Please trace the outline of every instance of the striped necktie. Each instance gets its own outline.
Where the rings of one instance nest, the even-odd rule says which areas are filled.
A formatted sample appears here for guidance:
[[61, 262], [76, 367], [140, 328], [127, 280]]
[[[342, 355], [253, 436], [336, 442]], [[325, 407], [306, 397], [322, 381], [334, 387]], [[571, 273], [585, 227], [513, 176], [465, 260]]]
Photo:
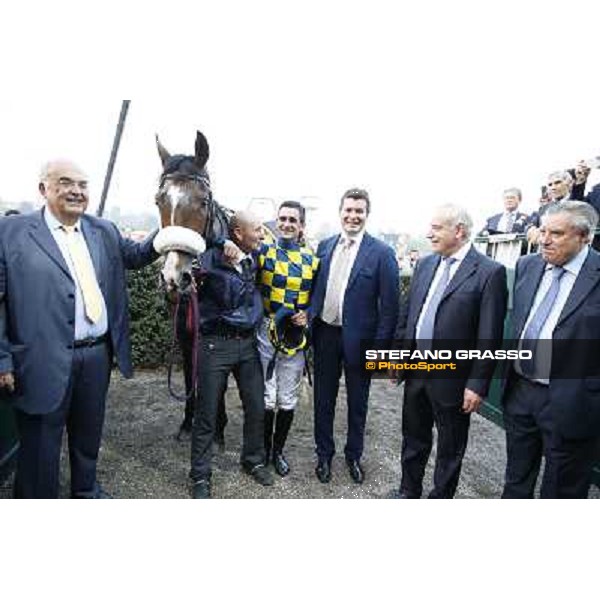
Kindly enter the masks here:
[[102, 301], [99, 288], [93, 266], [82, 245], [82, 237], [75, 234], [75, 227], [62, 225], [66, 234], [67, 246], [69, 251], [77, 280], [81, 289], [84, 302], [86, 316], [93, 324], [98, 323], [102, 315]]

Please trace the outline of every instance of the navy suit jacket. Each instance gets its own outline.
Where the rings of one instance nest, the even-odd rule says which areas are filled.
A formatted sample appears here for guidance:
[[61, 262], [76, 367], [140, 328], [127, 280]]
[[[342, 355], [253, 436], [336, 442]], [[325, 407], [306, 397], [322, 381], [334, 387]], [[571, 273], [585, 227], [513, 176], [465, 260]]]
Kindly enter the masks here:
[[[0, 373], [14, 372], [16, 382], [15, 407], [31, 414], [46, 414], [56, 409], [64, 397], [70, 377], [73, 354], [75, 307], [75, 284], [60, 250], [44, 220], [43, 210], [28, 215], [16, 216], [0, 220]], [[142, 268], [158, 258], [153, 248], [154, 234], [139, 244], [123, 238], [114, 223], [85, 214], [81, 220], [82, 231], [87, 243], [107, 309], [109, 333], [114, 356], [122, 373], [129, 378], [132, 374], [129, 329], [128, 299], [126, 286], [125, 269]]]
[[[389, 343], [393, 336], [397, 321], [399, 305], [399, 270], [393, 249], [365, 232], [349, 277], [343, 302], [342, 331], [345, 359], [348, 364], [357, 365], [364, 363], [360, 350], [360, 340], [376, 340]], [[320, 242], [316, 253], [321, 263], [314, 283], [309, 313], [310, 320], [320, 316], [323, 309], [332, 256], [340, 237], [336, 235]]]
[[[434, 328], [432, 349], [444, 349], [443, 340], [459, 340], [461, 350], [485, 350], [499, 348], [502, 342], [508, 294], [505, 267], [480, 253], [471, 247], [446, 288], [436, 314]], [[420, 260], [413, 275], [407, 303], [402, 307], [395, 338], [403, 341], [402, 348], [413, 351], [416, 347], [416, 331], [418, 320], [441, 258], [435, 253]], [[437, 401], [446, 406], [463, 403], [464, 388], [468, 388], [485, 398], [496, 364], [491, 360], [462, 361], [463, 370], [460, 375], [452, 378], [428, 378], [426, 381]]]
[[[486, 224], [482, 232], [487, 232], [491, 234], [500, 233], [505, 233], [498, 230], [499, 223], [504, 213], [499, 213], [487, 219]], [[510, 233], [524, 233], [528, 222], [528, 216], [524, 213], [517, 211], [516, 218]]]
[[[600, 341], [600, 254], [591, 248], [553, 331], [553, 340], [558, 342], [552, 354], [552, 365], [549, 388], [550, 404], [554, 421], [560, 433], [566, 438], [577, 439], [598, 436], [600, 431], [600, 378], [592, 376], [572, 379], [552, 377], [554, 372], [572, 373], [577, 372], [578, 364], [569, 365], [569, 361], [581, 361], [582, 350], [593, 347], [593, 343], [580, 342], [580, 340]], [[517, 263], [515, 276], [511, 336], [515, 340], [520, 338], [545, 269], [546, 264], [539, 254], [524, 256]], [[510, 385], [504, 388], [504, 401], [510, 390]], [[596, 361], [600, 359], [597, 353], [592, 359]], [[511, 364], [509, 374], [514, 374]]]

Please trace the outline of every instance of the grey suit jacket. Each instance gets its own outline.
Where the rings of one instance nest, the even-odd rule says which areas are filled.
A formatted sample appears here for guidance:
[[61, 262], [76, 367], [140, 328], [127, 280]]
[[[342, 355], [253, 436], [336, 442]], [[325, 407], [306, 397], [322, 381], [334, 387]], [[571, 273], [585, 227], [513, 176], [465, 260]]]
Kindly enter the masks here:
[[[43, 210], [35, 213], [0, 220], [0, 373], [14, 372], [16, 381], [15, 407], [31, 414], [45, 414], [56, 409], [64, 396], [68, 383], [73, 355], [75, 308], [75, 286], [66, 263], [43, 217]], [[107, 306], [109, 333], [113, 354], [122, 373], [127, 377], [132, 376], [129, 330], [128, 302], [125, 269], [143, 268], [158, 257], [152, 244], [155, 233], [140, 244], [124, 239], [112, 222], [86, 215], [81, 220], [83, 233], [90, 252], [99, 284]]]

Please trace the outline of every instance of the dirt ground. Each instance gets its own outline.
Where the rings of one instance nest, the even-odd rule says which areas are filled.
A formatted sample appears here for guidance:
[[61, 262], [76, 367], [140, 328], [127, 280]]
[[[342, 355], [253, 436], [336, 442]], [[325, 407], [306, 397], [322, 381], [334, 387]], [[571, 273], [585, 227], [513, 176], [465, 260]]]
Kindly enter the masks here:
[[[343, 459], [346, 423], [345, 393], [342, 388], [338, 402], [336, 421], [337, 454], [334, 459], [332, 482], [326, 485], [321, 484], [314, 475], [314, 446], [312, 434], [312, 392], [308, 386], [304, 388], [286, 450], [286, 455], [292, 467], [290, 475], [283, 479], [274, 474], [276, 484], [269, 488], [260, 487], [241, 471], [239, 464], [242, 416], [241, 405], [232, 377], [227, 397], [229, 423], [226, 432], [226, 447], [224, 453], [215, 452], [213, 475], [213, 498], [385, 498], [393, 488], [398, 488], [400, 467], [399, 461], [401, 421], [400, 392], [386, 381], [373, 381], [366, 433], [366, 443], [363, 463], [366, 473], [364, 485], [355, 485], [350, 478]], [[104, 488], [116, 498], [190, 498], [190, 483], [188, 477], [190, 454], [190, 442], [177, 442], [174, 437], [183, 416], [183, 405], [168, 398], [165, 371], [138, 372], [134, 380], [124, 380], [115, 371], [111, 384], [104, 437], [99, 464], [98, 478]], [[477, 415], [473, 419], [469, 444], [457, 496], [461, 498], [498, 498], [501, 492], [505, 462], [505, 443], [503, 430]], [[61, 496], [68, 497], [68, 463], [63, 455]], [[426, 473], [424, 494], [431, 489], [433, 454]], [[9, 481], [0, 488], [0, 498], [10, 496]], [[600, 498], [600, 491], [593, 487], [589, 497]]]

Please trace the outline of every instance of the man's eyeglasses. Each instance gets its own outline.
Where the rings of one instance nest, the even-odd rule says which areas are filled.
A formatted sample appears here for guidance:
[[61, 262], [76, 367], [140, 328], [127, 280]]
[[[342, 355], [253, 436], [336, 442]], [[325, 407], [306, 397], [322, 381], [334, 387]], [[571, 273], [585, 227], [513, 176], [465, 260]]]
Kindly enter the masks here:
[[56, 180], [59, 185], [64, 188], [71, 189], [77, 187], [83, 191], [87, 191], [88, 187], [88, 182], [84, 180], [82, 181], [76, 181], [66, 177], [61, 177]]

